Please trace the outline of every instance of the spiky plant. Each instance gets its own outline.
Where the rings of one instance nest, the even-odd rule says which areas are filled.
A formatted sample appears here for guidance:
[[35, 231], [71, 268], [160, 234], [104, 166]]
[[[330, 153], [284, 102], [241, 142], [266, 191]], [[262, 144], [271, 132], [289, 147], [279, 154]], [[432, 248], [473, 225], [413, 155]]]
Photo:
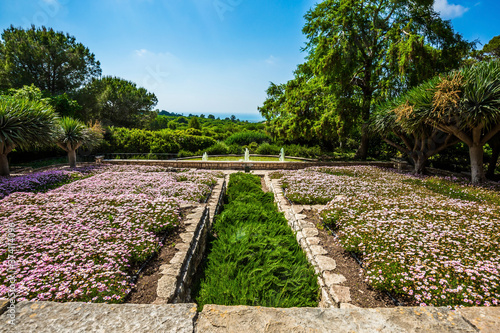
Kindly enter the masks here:
[[17, 98], [9, 96], [0, 96], [0, 176], [9, 176], [10, 173], [7, 155], [15, 148], [27, 149], [52, 143], [53, 136], [56, 129], [57, 116], [51, 106], [42, 101], [34, 101], [22, 98]]
[[418, 108], [419, 102], [418, 98], [408, 100], [413, 107], [413, 115], [418, 119], [423, 119], [429, 124], [447, 133], [452, 134], [468, 145], [469, 149], [471, 166], [471, 177], [473, 183], [480, 183], [485, 179], [483, 165], [483, 146], [500, 131], [500, 60], [481, 62], [464, 68], [457, 72], [453, 72], [440, 78], [436, 85], [433, 97], [432, 108]]
[[84, 145], [90, 147], [98, 143], [98, 142], [102, 137], [102, 130], [98, 122], [88, 127], [82, 122], [80, 120], [69, 117], [62, 117], [59, 122], [59, 127], [56, 136], [56, 141], [57, 145], [68, 153], [69, 166], [73, 168], [76, 167], [76, 150]]

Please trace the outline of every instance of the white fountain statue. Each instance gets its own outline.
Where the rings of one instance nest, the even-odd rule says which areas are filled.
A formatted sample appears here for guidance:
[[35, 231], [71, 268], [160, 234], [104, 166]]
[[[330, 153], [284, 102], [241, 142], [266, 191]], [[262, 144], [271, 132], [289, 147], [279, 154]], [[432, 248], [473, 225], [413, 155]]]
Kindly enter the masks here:
[[208, 154], [205, 152], [202, 157], [202, 161], [208, 161]]
[[285, 161], [285, 157], [284, 148], [281, 148], [280, 152], [279, 159], [280, 162], [284, 162]]
[[249, 152], [248, 148], [245, 148], [245, 155], [244, 160], [245, 162], [249, 162], [250, 161], [249, 156], [250, 155]]

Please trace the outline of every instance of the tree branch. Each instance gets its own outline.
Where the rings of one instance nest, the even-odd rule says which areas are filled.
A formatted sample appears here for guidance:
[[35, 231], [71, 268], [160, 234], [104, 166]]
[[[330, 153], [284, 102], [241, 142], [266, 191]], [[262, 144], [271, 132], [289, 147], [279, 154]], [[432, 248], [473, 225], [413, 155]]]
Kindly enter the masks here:
[[500, 123], [498, 123], [490, 132], [486, 134], [481, 142], [482, 145], [484, 145], [499, 132], [500, 132]]

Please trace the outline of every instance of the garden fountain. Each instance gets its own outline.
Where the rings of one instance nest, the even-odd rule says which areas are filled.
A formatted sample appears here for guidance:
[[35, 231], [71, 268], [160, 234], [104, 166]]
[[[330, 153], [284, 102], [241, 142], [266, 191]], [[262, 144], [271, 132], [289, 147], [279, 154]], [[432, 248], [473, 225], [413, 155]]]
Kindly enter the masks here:
[[202, 157], [202, 161], [208, 161], [208, 154], [205, 152]]
[[279, 159], [280, 162], [284, 162], [285, 160], [284, 148], [281, 148], [280, 152]]
[[250, 161], [249, 156], [249, 154], [250, 156], [249, 151], [247, 147], [245, 150], [245, 155], [244, 160], [245, 162], [249, 162]]

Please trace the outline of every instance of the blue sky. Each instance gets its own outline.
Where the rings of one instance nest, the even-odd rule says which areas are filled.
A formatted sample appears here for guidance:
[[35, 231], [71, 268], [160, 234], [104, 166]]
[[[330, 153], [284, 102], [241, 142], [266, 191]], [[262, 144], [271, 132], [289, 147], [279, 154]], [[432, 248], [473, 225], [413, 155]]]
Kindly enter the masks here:
[[[257, 109], [265, 99], [265, 93], [270, 81], [280, 83], [291, 79], [296, 65], [303, 61], [304, 55], [300, 50], [305, 41], [301, 31], [304, 24], [303, 14], [318, 1], [310, 0], [91, 0], [0, 0], [0, 26], [2, 30], [11, 25], [28, 27], [32, 24], [39, 26], [43, 25], [69, 33], [90, 49], [101, 63], [103, 75], [112, 75], [133, 81], [156, 94], [159, 101], [157, 108], [184, 114], [212, 114], [223, 117], [234, 114], [241, 119], [255, 120], [260, 118]], [[452, 20], [454, 28], [469, 40], [478, 40], [483, 43], [500, 34], [498, 20], [500, 12], [500, 0], [435, 0], [435, 7], [444, 18]]]

